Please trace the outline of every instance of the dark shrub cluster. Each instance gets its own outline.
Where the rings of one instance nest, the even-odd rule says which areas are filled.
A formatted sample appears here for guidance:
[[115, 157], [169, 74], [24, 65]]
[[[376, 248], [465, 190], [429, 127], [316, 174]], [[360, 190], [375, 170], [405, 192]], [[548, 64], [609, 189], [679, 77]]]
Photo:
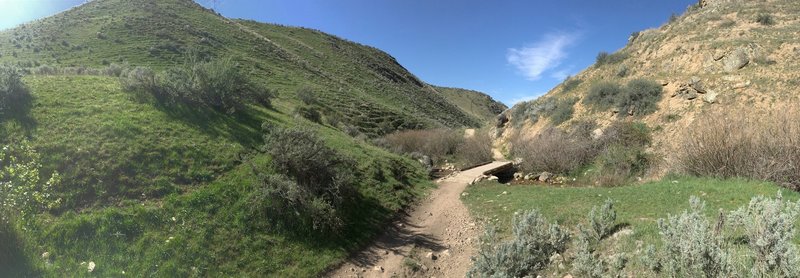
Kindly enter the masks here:
[[756, 22], [762, 24], [760, 25], [770, 26], [775, 24], [775, 21], [771, 15], [767, 13], [762, 13], [757, 15]]
[[[532, 124], [535, 123], [542, 117], [550, 117], [551, 123], [554, 125], [558, 125], [571, 119], [574, 111], [574, 105], [579, 100], [576, 98], [567, 97], [569, 98], [558, 99], [554, 98], [540, 98], [533, 101], [519, 103], [511, 109], [512, 113], [513, 122], [515, 126], [521, 126], [526, 120], [530, 120]], [[573, 87], [578, 85], [569, 85]]]
[[263, 164], [254, 163], [253, 168], [259, 178], [256, 191], [252, 194], [253, 211], [273, 220], [282, 220], [281, 224], [296, 229], [309, 227], [317, 231], [336, 231], [343, 227], [341, 208], [353, 191], [354, 177], [351, 171], [356, 168], [355, 161], [342, 155], [330, 148], [312, 131], [296, 128], [289, 129], [265, 124], [264, 145], [262, 151], [271, 156], [271, 163]]
[[605, 81], [594, 84], [590, 89], [587, 95], [583, 100], [584, 104], [590, 105], [598, 109], [616, 108], [619, 112], [618, 116], [633, 115], [644, 115], [652, 113], [656, 111], [658, 102], [662, 97], [663, 88], [659, 83], [651, 80], [641, 78], [632, 80], [624, 87], [612, 81]]
[[599, 52], [596, 58], [596, 65], [599, 66], [607, 64], [615, 64], [620, 63], [626, 59], [628, 58], [628, 54], [625, 52], [620, 51], [620, 52], [613, 53], [609, 54], [608, 52]]
[[607, 109], [615, 106], [617, 99], [622, 93], [622, 87], [618, 83], [611, 81], [602, 81], [592, 85], [583, 101], [583, 103], [599, 109]]
[[26, 107], [31, 98], [29, 90], [22, 80], [22, 74], [17, 68], [6, 66], [0, 66], [0, 117], [4, 117], [7, 113], [13, 113], [17, 108]]

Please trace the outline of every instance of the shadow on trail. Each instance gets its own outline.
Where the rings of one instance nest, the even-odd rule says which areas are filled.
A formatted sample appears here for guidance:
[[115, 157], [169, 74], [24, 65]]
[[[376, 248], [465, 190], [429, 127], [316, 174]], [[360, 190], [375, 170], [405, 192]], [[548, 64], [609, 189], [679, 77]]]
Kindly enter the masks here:
[[403, 214], [402, 220], [394, 222], [379, 238], [374, 244], [375, 248], [369, 248], [364, 250], [352, 257], [352, 263], [359, 267], [364, 267], [377, 264], [384, 254], [384, 252], [391, 252], [395, 254], [407, 255], [402, 253], [401, 249], [405, 246], [411, 246], [418, 247], [436, 252], [444, 251], [448, 247], [441, 244], [441, 240], [431, 235], [422, 233], [413, 231], [423, 227], [411, 224], [408, 220], [408, 214]]

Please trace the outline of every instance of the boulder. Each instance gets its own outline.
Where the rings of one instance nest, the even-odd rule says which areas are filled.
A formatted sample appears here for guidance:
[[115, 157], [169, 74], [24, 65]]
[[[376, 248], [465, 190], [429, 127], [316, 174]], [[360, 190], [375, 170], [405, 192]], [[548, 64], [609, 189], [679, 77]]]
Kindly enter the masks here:
[[713, 91], [709, 91], [706, 95], [703, 96], [703, 100], [704, 102], [712, 104], [716, 102], [716, 99], [718, 95], [719, 94]]
[[515, 180], [519, 180], [523, 179], [524, 176], [522, 172], [517, 172], [513, 174], [514, 181]]
[[747, 52], [744, 48], [739, 47], [735, 51], [728, 55], [722, 60], [723, 64], [723, 70], [727, 72], [733, 72], [742, 68], [747, 65], [750, 61]]
[[500, 179], [496, 176], [492, 175], [488, 177], [487, 180], [490, 181], [497, 181]]
[[550, 180], [553, 176], [553, 174], [548, 172], [543, 172], [538, 175], [538, 180], [542, 182], [546, 182], [550, 181]]
[[528, 175], [525, 175], [523, 179], [526, 180], [533, 180], [537, 178], [535, 175], [531, 174], [526, 174]]

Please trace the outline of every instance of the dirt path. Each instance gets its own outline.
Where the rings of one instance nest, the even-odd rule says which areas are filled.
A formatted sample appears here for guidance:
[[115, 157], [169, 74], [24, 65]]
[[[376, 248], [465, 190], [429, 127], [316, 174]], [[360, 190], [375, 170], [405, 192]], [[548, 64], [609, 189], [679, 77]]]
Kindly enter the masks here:
[[419, 205], [407, 214], [403, 220], [397, 222], [371, 246], [360, 252], [337, 269], [327, 275], [331, 277], [464, 277], [471, 265], [471, 258], [474, 254], [476, 241], [481, 232], [479, 227], [471, 217], [466, 207], [460, 200], [461, 194], [471, 181], [486, 171], [496, 169], [508, 164], [508, 162], [494, 162], [483, 166], [461, 172], [454, 176], [437, 182], [439, 186]]

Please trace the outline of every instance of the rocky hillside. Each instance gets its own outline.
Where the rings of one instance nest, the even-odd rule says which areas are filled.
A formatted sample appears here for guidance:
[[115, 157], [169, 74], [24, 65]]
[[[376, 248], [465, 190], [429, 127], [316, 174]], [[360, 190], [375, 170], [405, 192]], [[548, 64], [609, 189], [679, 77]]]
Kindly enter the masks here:
[[[514, 135], [533, 136], [547, 126], [554, 125], [565, 128], [582, 121], [595, 121], [602, 128], [615, 121], [642, 121], [652, 129], [654, 140], [653, 151], [665, 157], [677, 146], [681, 131], [698, 119], [720, 112], [764, 115], [784, 104], [797, 110], [798, 98], [797, 88], [800, 83], [800, 64], [795, 62], [800, 56], [800, 43], [796, 39], [800, 34], [800, 5], [793, 0], [746, 1], [742, 0], [704, 0], [689, 7], [683, 15], [673, 17], [661, 27], [632, 33], [626, 46], [615, 53], [599, 53], [597, 63], [560, 84], [538, 99], [516, 105], [501, 116], [509, 123], [498, 122], [499, 134], [504, 142]], [[650, 94], [634, 84], [659, 84], [662, 88]]]

